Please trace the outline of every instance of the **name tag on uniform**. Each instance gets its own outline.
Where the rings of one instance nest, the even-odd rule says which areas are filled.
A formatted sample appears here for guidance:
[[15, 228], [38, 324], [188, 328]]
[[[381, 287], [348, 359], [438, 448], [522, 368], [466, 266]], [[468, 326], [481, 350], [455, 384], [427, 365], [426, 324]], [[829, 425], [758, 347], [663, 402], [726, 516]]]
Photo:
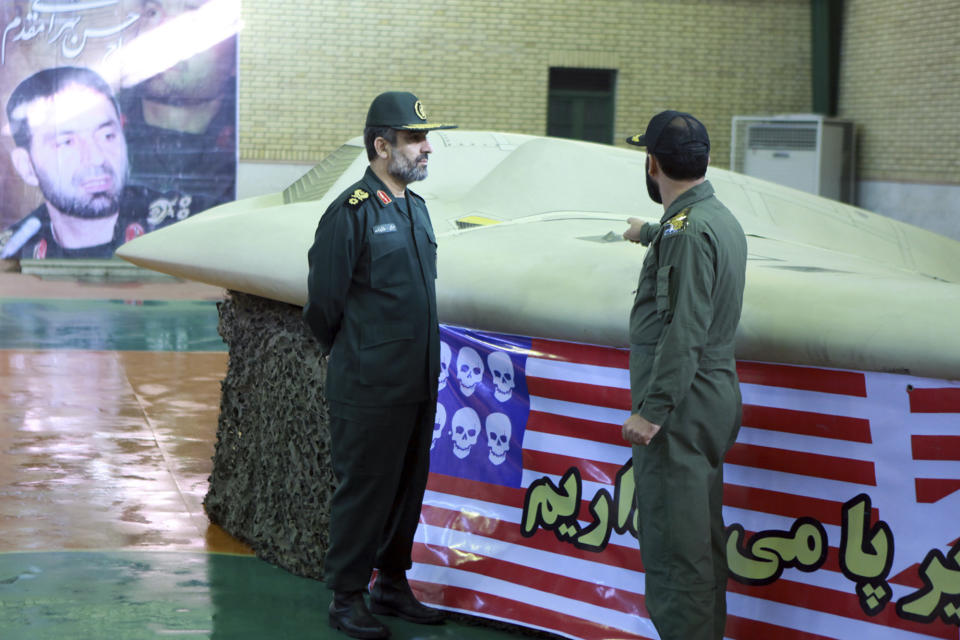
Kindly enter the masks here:
[[397, 226], [393, 223], [387, 223], [374, 226], [373, 229], [374, 234], [379, 234], [393, 232], [397, 232]]

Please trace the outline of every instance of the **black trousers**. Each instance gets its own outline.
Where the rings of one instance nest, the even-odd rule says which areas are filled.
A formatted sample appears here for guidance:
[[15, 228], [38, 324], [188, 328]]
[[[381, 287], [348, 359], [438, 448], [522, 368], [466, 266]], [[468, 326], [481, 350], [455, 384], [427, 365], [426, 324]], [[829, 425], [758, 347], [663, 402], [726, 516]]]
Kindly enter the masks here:
[[435, 401], [424, 401], [416, 404], [387, 407], [356, 407], [330, 403], [330, 422], [332, 466], [338, 483], [331, 502], [330, 542], [325, 561], [324, 576], [327, 586], [336, 591], [366, 590], [373, 568], [392, 573], [403, 572], [411, 567], [411, 551], [429, 471], [429, 455], [436, 405]]

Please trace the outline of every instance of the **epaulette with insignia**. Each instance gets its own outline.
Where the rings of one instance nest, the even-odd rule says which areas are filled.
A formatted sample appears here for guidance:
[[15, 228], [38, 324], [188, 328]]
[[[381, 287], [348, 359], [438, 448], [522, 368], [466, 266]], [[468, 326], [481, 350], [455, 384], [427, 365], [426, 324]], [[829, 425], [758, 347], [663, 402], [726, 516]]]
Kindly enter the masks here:
[[687, 207], [669, 219], [664, 225], [663, 235], [667, 236], [675, 234], [684, 229], [688, 223], [688, 214], [691, 207]]
[[369, 193], [362, 189], [358, 188], [347, 198], [347, 204], [355, 208], [369, 198]]

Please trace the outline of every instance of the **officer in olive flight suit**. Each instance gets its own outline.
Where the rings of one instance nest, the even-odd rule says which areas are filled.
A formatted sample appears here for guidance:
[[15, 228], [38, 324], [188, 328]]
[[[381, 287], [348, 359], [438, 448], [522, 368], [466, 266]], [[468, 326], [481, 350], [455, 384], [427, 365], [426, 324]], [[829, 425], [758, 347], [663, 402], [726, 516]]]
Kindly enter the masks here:
[[[329, 357], [326, 392], [329, 407], [332, 463], [338, 484], [331, 503], [330, 543], [325, 562], [325, 581], [335, 594], [330, 606], [330, 625], [358, 638], [388, 638], [389, 631], [370, 611], [426, 624], [442, 623], [442, 613], [415, 600], [404, 574], [411, 566], [411, 550], [427, 479], [440, 364], [439, 331], [436, 305], [437, 244], [424, 200], [406, 186], [426, 177], [428, 156], [432, 151], [426, 131], [454, 127], [428, 122], [421, 102], [410, 92], [387, 92], [374, 98], [367, 115], [364, 138], [370, 164], [362, 178], [333, 200], [321, 219], [309, 255], [308, 298], [303, 317]], [[375, 567], [379, 574], [370, 594], [370, 610], [362, 597]]]
[[647, 148], [647, 184], [649, 196], [666, 210], [658, 225], [631, 218], [624, 238], [648, 246], [630, 319], [630, 367], [632, 414], [622, 428], [624, 439], [632, 443], [640, 543], [646, 579], [646, 606], [662, 640], [720, 640], [725, 627], [727, 570], [722, 513], [723, 461], [739, 430], [742, 410], [734, 353], [735, 335], [741, 312], [747, 252], [746, 238], [738, 221], [715, 196], [713, 186], [704, 178], [709, 159], [709, 138], [703, 124], [689, 114], [668, 110], [653, 117], [644, 134], [631, 137], [626, 142]]

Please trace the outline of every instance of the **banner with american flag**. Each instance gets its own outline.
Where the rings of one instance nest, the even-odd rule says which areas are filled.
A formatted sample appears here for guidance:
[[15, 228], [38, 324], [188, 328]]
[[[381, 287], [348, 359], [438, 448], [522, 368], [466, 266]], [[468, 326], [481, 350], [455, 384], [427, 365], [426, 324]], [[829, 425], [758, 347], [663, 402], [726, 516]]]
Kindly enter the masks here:
[[[724, 518], [728, 528], [728, 639], [864, 639], [960, 639], [960, 383], [900, 375], [742, 362], [738, 366], [744, 404], [743, 428], [725, 463]], [[441, 326], [443, 370], [431, 458], [431, 473], [417, 534], [411, 582], [424, 601], [446, 608], [589, 640], [658, 638], [644, 606], [644, 577], [637, 542], [630, 450], [619, 434], [630, 407], [627, 351], [619, 349], [478, 332]]]

